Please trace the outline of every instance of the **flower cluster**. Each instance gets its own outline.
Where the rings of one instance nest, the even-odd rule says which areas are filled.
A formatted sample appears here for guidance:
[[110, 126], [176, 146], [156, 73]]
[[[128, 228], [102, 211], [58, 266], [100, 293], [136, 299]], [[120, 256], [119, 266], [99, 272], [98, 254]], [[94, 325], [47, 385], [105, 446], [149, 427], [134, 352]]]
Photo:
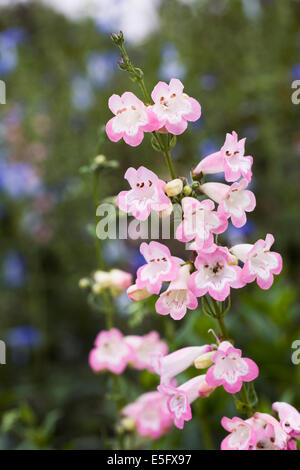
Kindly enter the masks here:
[[287, 403], [283, 402], [274, 402], [272, 408], [278, 413], [279, 421], [270, 414], [257, 412], [250, 418], [246, 420], [236, 417], [230, 419], [224, 416], [221, 422], [224, 429], [231, 433], [222, 441], [221, 450], [296, 450], [297, 446], [296, 439], [300, 439], [300, 413], [294, 407]]

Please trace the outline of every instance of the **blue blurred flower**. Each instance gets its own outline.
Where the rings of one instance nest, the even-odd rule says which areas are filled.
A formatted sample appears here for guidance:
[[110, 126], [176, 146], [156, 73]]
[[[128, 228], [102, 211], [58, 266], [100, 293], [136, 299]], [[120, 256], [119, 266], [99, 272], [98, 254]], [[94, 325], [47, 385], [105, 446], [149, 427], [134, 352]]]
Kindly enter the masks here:
[[168, 81], [172, 78], [176, 78], [183, 79], [186, 74], [186, 69], [184, 65], [180, 60], [177, 50], [174, 44], [169, 43], [162, 47], [162, 62], [158, 72], [159, 76], [164, 80]]
[[248, 219], [246, 223], [243, 227], [239, 228], [236, 227], [231, 224], [229, 224], [227, 232], [226, 231], [228, 241], [230, 245], [234, 245], [240, 243], [246, 243], [244, 242], [250, 243], [247, 241], [251, 236], [256, 228], [256, 226], [253, 221], [249, 220]]
[[292, 80], [300, 79], [300, 63], [297, 63], [293, 65], [291, 69], [291, 76]]
[[72, 103], [74, 108], [80, 111], [86, 111], [92, 107], [94, 100], [94, 93], [92, 85], [89, 80], [89, 79], [83, 76], [77, 75], [72, 79], [71, 84], [71, 97]]
[[26, 269], [24, 260], [21, 254], [16, 251], [10, 251], [5, 254], [2, 266], [2, 276], [4, 281], [6, 285], [12, 288], [16, 288], [21, 286], [25, 283], [26, 279]]
[[17, 65], [18, 61], [18, 55], [17, 46], [21, 41], [24, 37], [24, 32], [19, 28], [9, 28], [0, 33], [0, 72], [2, 75], [11, 73]]
[[94, 85], [98, 87], [102, 87], [109, 83], [114, 75], [115, 69], [115, 65], [117, 61], [117, 55], [112, 53], [101, 53], [93, 52], [88, 55], [87, 61], [87, 67], [88, 75]]
[[5, 334], [5, 340], [8, 345], [14, 348], [21, 347], [28, 347], [33, 349], [39, 347], [42, 343], [42, 335], [40, 331], [34, 327], [30, 325], [24, 325], [7, 330]]
[[26, 163], [20, 162], [8, 163], [4, 162], [0, 164], [0, 190], [8, 195], [13, 198], [18, 198], [24, 196], [32, 196], [36, 194], [41, 187], [41, 182], [36, 172], [35, 168], [31, 165]]
[[204, 156], [203, 157], [207, 156], [212, 153], [216, 152], [220, 150], [220, 146], [217, 141], [216, 141], [212, 139], [205, 139], [200, 143], [199, 148], [200, 154]]
[[206, 73], [201, 76], [201, 84], [204, 89], [208, 91], [212, 90], [216, 88], [218, 84], [218, 78], [215, 74], [211, 73]]

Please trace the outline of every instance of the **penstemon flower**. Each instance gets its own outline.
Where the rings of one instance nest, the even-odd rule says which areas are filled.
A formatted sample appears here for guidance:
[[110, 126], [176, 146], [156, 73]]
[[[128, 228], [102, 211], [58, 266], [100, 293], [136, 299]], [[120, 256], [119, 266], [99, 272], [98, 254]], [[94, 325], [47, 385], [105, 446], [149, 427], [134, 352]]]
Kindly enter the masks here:
[[134, 285], [129, 286], [126, 292], [131, 301], [139, 301], [144, 300], [153, 295], [145, 288], [139, 289], [138, 289], [135, 283]]
[[128, 168], [125, 174], [125, 179], [127, 179], [131, 187], [131, 190], [120, 192], [116, 200], [118, 207], [123, 211], [127, 213], [132, 213], [133, 216], [139, 220], [146, 220], [152, 210], [161, 211], [169, 208], [170, 202], [164, 191], [165, 185], [166, 183], [158, 178], [156, 174], [142, 166], [136, 170], [133, 168]]
[[193, 378], [178, 387], [174, 387], [170, 385], [160, 385], [158, 388], [159, 391], [169, 397], [167, 403], [168, 409], [174, 421], [174, 425], [179, 429], [183, 429], [185, 420], [186, 421], [192, 420], [192, 414], [190, 405], [200, 396], [205, 398], [211, 394], [215, 387], [210, 387], [207, 383], [204, 374]]
[[95, 341], [95, 346], [89, 354], [89, 366], [96, 372], [100, 372], [107, 369], [116, 374], [121, 374], [125, 369], [128, 363], [133, 357], [133, 350], [126, 342], [121, 332], [118, 329], [114, 328], [108, 331], [101, 331], [98, 335]]
[[244, 420], [238, 417], [234, 417], [230, 419], [224, 416], [221, 421], [222, 427], [230, 433], [221, 443], [221, 450], [249, 450], [253, 449], [256, 442], [256, 432], [249, 421], [249, 420], [244, 421]]
[[269, 251], [274, 242], [274, 236], [268, 233], [265, 240], [259, 239], [254, 245], [248, 244], [239, 244], [232, 247], [230, 251], [239, 259], [244, 263], [242, 274], [243, 280], [247, 283], [252, 283], [256, 278], [258, 286], [264, 289], [269, 289], [273, 283], [273, 274], [279, 274], [282, 269], [282, 259], [279, 253]]
[[206, 380], [209, 385], [216, 387], [222, 385], [228, 393], [235, 393], [239, 392], [242, 386], [243, 382], [249, 382], [257, 378], [259, 371], [257, 365], [251, 359], [243, 358], [241, 350], [233, 347], [228, 341], [225, 341], [220, 344], [218, 349], [212, 358], [214, 365], [209, 368], [206, 374]]
[[153, 391], [142, 395], [134, 402], [126, 406], [122, 411], [122, 415], [132, 419], [136, 425], [138, 433], [142, 436], [147, 436], [155, 440], [168, 431], [172, 423], [172, 418], [167, 408], [167, 399], [163, 394], [157, 391]]
[[184, 317], [188, 309], [193, 310], [197, 308], [198, 304], [197, 298], [189, 288], [188, 285], [188, 281], [190, 277], [190, 265], [184, 265], [179, 268], [178, 278], [171, 282], [167, 290], [161, 294], [155, 305], [156, 312], [162, 315], [169, 315], [175, 320], [179, 320]]
[[151, 132], [157, 128], [157, 121], [150, 108], [145, 106], [143, 102], [136, 97], [132, 92], [125, 92], [121, 97], [115, 94], [110, 97], [108, 104], [110, 109], [115, 116], [108, 121], [106, 125], [106, 133], [111, 141], [116, 142], [123, 138], [128, 145], [135, 146], [139, 145], [142, 141], [144, 137], [144, 132]]
[[146, 288], [150, 293], [157, 294], [160, 292], [162, 286], [162, 282], [167, 281], [172, 281], [176, 279], [179, 271], [179, 265], [184, 261], [176, 257], [171, 256], [169, 249], [164, 245], [158, 242], [152, 241], [148, 244], [144, 242], [141, 244], [140, 249], [141, 254], [143, 255], [147, 263], [138, 269], [136, 284], [139, 289]]
[[153, 371], [152, 360], [152, 354], [156, 354], [158, 353], [163, 355], [167, 354], [168, 350], [168, 346], [162, 341], [161, 341], [157, 331], [153, 331], [143, 336], [131, 335], [125, 337], [125, 342], [132, 348], [133, 352], [132, 357], [130, 361], [134, 368], [139, 369], [146, 369], [152, 372]]
[[201, 106], [195, 99], [190, 97], [183, 92], [184, 87], [180, 80], [172, 78], [168, 86], [165, 82], [160, 82], [156, 85], [151, 94], [154, 104], [150, 107], [158, 121], [158, 125], [156, 129], [165, 129], [166, 131], [176, 135], [182, 134], [186, 130], [188, 121], [195, 121], [199, 119], [201, 115]]
[[167, 385], [171, 383], [172, 379], [192, 365], [194, 361], [202, 355], [212, 350], [212, 346], [208, 345], [202, 346], [196, 346], [186, 347], [173, 352], [165, 356], [162, 354], [151, 354], [152, 361], [151, 363], [155, 372], [160, 376], [160, 384]]
[[240, 267], [232, 264], [236, 261], [225, 247], [215, 246], [214, 251], [210, 252], [199, 252], [195, 262], [196, 271], [191, 276], [189, 282], [189, 286], [196, 296], [199, 297], [204, 295], [208, 292], [211, 297], [219, 301], [223, 301], [230, 295], [230, 288], [239, 288], [245, 285], [241, 278], [241, 273], [242, 271]]
[[247, 221], [245, 212], [252, 212], [256, 205], [256, 200], [252, 191], [246, 189], [248, 185], [248, 181], [244, 178], [237, 182], [233, 183], [231, 186], [221, 183], [205, 183], [201, 186], [201, 190], [209, 197], [219, 204], [218, 212], [219, 212], [221, 216], [231, 217], [231, 221], [235, 227], [242, 227]]
[[209, 174], [223, 172], [225, 173], [225, 180], [229, 182], [233, 182], [238, 180], [242, 176], [250, 183], [252, 176], [252, 172], [251, 170], [253, 162], [253, 158], [250, 156], [244, 156], [245, 150], [245, 138], [238, 141], [238, 135], [233, 130], [232, 134], [227, 133], [225, 142], [220, 151], [214, 153], [202, 159], [193, 172], [196, 175], [201, 173], [204, 174]]
[[182, 199], [183, 221], [178, 226], [176, 232], [176, 237], [179, 241], [186, 242], [193, 240], [195, 240], [194, 250], [208, 249], [214, 244], [213, 233], [217, 234], [222, 233], [227, 229], [228, 224], [227, 217], [221, 215], [214, 210], [215, 205], [213, 201], [207, 199], [200, 202], [196, 199], [191, 197], [186, 197]]
[[272, 404], [272, 409], [277, 412], [280, 420], [280, 423], [282, 427], [288, 435], [297, 439], [300, 439], [300, 413], [291, 405], [287, 403], [283, 402], [276, 402]]

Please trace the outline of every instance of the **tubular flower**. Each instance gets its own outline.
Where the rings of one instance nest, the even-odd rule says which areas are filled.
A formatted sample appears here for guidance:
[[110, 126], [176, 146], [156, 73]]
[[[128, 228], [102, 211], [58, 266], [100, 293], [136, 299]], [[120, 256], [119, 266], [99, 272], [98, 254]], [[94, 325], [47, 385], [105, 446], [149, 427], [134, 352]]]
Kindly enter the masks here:
[[189, 282], [189, 286], [196, 296], [199, 297], [204, 295], [208, 292], [215, 300], [224, 301], [230, 293], [230, 288], [239, 288], [244, 286], [245, 284], [241, 279], [241, 267], [230, 264], [235, 261], [227, 248], [216, 246], [214, 252], [199, 252], [195, 262], [196, 271], [191, 275]]
[[136, 170], [132, 167], [127, 170], [125, 174], [125, 179], [127, 179], [132, 189], [128, 191], [123, 191], [118, 194], [116, 201], [119, 209], [127, 213], [132, 213], [133, 216], [139, 220], [146, 220], [152, 210], [161, 211], [168, 208], [170, 204], [170, 200], [166, 195], [164, 191], [165, 186], [165, 182], [159, 179], [156, 174], [142, 166]]
[[115, 94], [110, 97], [108, 103], [109, 108], [115, 116], [108, 121], [106, 125], [106, 133], [111, 141], [116, 142], [123, 138], [126, 143], [131, 146], [136, 146], [140, 144], [144, 137], [144, 132], [151, 132], [157, 128], [157, 121], [150, 108], [145, 106], [143, 102], [136, 97], [132, 92], [125, 92], [121, 97]]
[[300, 413], [291, 405], [287, 403], [283, 402], [276, 402], [272, 404], [272, 409], [276, 411], [279, 417], [281, 426], [288, 435], [297, 439], [300, 439]]
[[157, 388], [160, 392], [168, 396], [167, 407], [174, 421], [174, 425], [179, 429], [183, 429], [185, 421], [191, 420], [192, 416], [191, 408], [190, 406], [192, 402], [196, 400], [199, 396], [206, 397], [214, 390], [214, 387], [209, 387], [205, 379], [205, 375], [201, 375], [193, 378], [178, 387], [174, 387], [170, 385], [161, 385]]
[[195, 121], [199, 119], [201, 115], [201, 105], [194, 99], [182, 92], [184, 87], [180, 80], [172, 78], [168, 86], [165, 82], [160, 82], [156, 85], [151, 94], [154, 104], [151, 108], [158, 122], [158, 126], [155, 130], [162, 129], [176, 135], [182, 134], [186, 130], [188, 121]]
[[200, 346], [186, 347], [173, 352], [165, 356], [162, 354], [152, 354], [152, 365], [154, 370], [160, 377], [160, 383], [164, 385], [169, 385], [174, 377], [175, 377], [193, 364], [194, 360], [200, 356], [212, 350], [212, 346], [208, 345]]
[[274, 242], [274, 236], [268, 233], [265, 240], [259, 239], [254, 245], [248, 244], [243, 244], [235, 245], [230, 251], [239, 259], [244, 263], [242, 274], [243, 280], [247, 283], [253, 282], [256, 279], [258, 285], [263, 289], [269, 289], [273, 283], [273, 275], [281, 273], [282, 267], [282, 259], [279, 253], [269, 251]]
[[135, 283], [134, 285], [129, 286], [127, 290], [127, 294], [131, 301], [141, 301], [146, 299], [152, 295], [152, 294], [148, 292], [146, 288], [138, 289]]
[[179, 265], [184, 262], [176, 257], [171, 256], [169, 249], [164, 245], [158, 242], [152, 241], [148, 244], [144, 242], [141, 244], [140, 249], [141, 254], [143, 255], [147, 263], [138, 269], [136, 284], [139, 289], [146, 288], [150, 293], [157, 294], [160, 292], [163, 281], [172, 281], [177, 278], [179, 270]]
[[168, 350], [167, 344], [160, 340], [159, 334], [155, 331], [153, 331], [148, 334], [141, 336], [134, 335], [126, 336], [125, 339], [126, 343], [132, 348], [133, 352], [131, 360], [132, 365], [137, 369], [147, 369], [152, 372], [153, 371], [153, 367], [151, 362], [152, 354], [158, 353], [163, 355], [167, 354]]
[[239, 392], [242, 386], [243, 382], [249, 382], [257, 378], [259, 371], [257, 365], [251, 359], [243, 358], [241, 350], [233, 347], [228, 341], [220, 343], [219, 347], [212, 359], [214, 365], [209, 368], [206, 374], [206, 380], [209, 385], [216, 387], [222, 385], [228, 393], [235, 393]]
[[201, 202], [194, 198], [186, 197], [182, 199], [183, 216], [184, 218], [177, 228], [176, 233], [176, 237], [179, 241], [186, 242], [193, 240], [195, 240], [195, 247], [200, 250], [202, 249], [207, 250], [214, 244], [213, 233], [223, 233], [228, 226], [227, 217], [221, 215], [214, 210], [214, 202], [208, 199], [201, 201]]
[[188, 281], [190, 277], [190, 265], [184, 265], [179, 268], [178, 278], [171, 282], [167, 290], [161, 294], [155, 305], [156, 312], [162, 315], [169, 315], [175, 320], [179, 320], [184, 317], [188, 309], [193, 310], [197, 308], [198, 302], [196, 297], [188, 286]]
[[172, 419], [166, 405], [167, 399], [164, 395], [157, 391], [153, 391], [142, 395], [134, 402], [126, 406], [122, 411], [123, 416], [129, 417], [136, 423], [137, 431], [141, 436], [147, 436], [153, 439], [157, 439], [169, 429], [172, 423]]
[[117, 329], [114, 328], [108, 331], [101, 331], [97, 337], [94, 344], [95, 346], [89, 354], [89, 366], [96, 372], [100, 372], [107, 369], [116, 374], [121, 374], [125, 369], [128, 363], [133, 357], [134, 352], [130, 346], [126, 342], [121, 332]]
[[249, 421], [250, 420], [245, 421], [238, 417], [234, 417], [230, 419], [224, 416], [221, 421], [222, 427], [231, 433], [222, 441], [221, 446], [221, 450], [252, 450], [256, 442], [256, 432]]
[[244, 178], [237, 182], [233, 183], [231, 186], [221, 183], [205, 183], [201, 186], [201, 190], [209, 197], [219, 204], [218, 212], [219, 212], [221, 216], [231, 217], [231, 220], [234, 226], [239, 228], [246, 224], [246, 212], [251, 212], [255, 209], [256, 201], [254, 193], [246, 189], [248, 185], [248, 181]]

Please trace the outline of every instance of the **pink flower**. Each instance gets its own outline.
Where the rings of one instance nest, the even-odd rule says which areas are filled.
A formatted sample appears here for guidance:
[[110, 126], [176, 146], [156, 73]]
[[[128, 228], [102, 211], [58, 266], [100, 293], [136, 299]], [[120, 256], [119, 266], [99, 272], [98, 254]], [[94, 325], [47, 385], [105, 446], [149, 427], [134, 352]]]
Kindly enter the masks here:
[[249, 185], [247, 181], [244, 177], [238, 182], [233, 183], [231, 186], [221, 183], [204, 183], [201, 187], [202, 191], [209, 197], [219, 204], [218, 212], [219, 212], [221, 216], [231, 217], [231, 220], [234, 226], [241, 227], [246, 224], [246, 216], [245, 212], [250, 212], [254, 210], [256, 204], [256, 200], [254, 194], [245, 188]]
[[230, 251], [239, 259], [244, 263], [242, 274], [242, 278], [247, 283], [253, 282], [256, 278], [258, 286], [264, 289], [269, 289], [273, 283], [273, 274], [279, 274], [282, 269], [282, 259], [279, 253], [269, 251], [274, 242], [274, 236], [268, 233], [265, 240], [259, 239], [254, 245], [248, 244], [243, 244], [235, 245]]
[[143, 336], [130, 335], [125, 337], [126, 343], [130, 346], [133, 351], [133, 354], [131, 360], [132, 365], [137, 369], [147, 369], [152, 372], [153, 371], [153, 367], [151, 363], [152, 355], [156, 353], [164, 355], [168, 353], [168, 347], [164, 342], [160, 340], [158, 333], [155, 331], [150, 332], [150, 333]]
[[155, 371], [160, 377], [160, 383], [165, 385], [169, 385], [174, 377], [175, 377], [193, 364], [194, 361], [200, 356], [212, 350], [212, 346], [208, 345], [203, 346], [185, 347], [174, 352], [164, 357], [163, 354], [152, 354], [152, 365]]
[[164, 128], [169, 132], [176, 135], [182, 134], [187, 129], [187, 121], [195, 121], [199, 119], [201, 114], [201, 106], [196, 100], [186, 95], [183, 91], [184, 87], [180, 80], [172, 78], [168, 86], [165, 82], [159, 82], [153, 90], [151, 96], [154, 102], [151, 108], [158, 121], [158, 126], [156, 129]]
[[276, 402], [272, 404], [272, 409], [276, 411], [279, 417], [281, 426], [288, 435], [297, 439], [300, 439], [300, 414], [294, 407], [287, 403], [283, 402]]
[[222, 426], [230, 433], [221, 443], [221, 450], [252, 450], [256, 442], [256, 433], [249, 420], [245, 421], [238, 417], [234, 417], [230, 419], [224, 416], [221, 421]]
[[125, 369], [128, 362], [132, 360], [133, 354], [133, 350], [126, 342], [121, 332], [117, 329], [114, 328], [108, 331], [101, 331], [98, 335], [95, 341], [95, 348], [89, 353], [89, 365], [96, 373], [107, 369], [116, 374], [121, 374]]
[[179, 268], [178, 278], [171, 282], [167, 290], [161, 294], [155, 305], [157, 313], [164, 315], [169, 315], [175, 320], [179, 320], [184, 317], [188, 309], [193, 310], [197, 308], [198, 302], [196, 297], [188, 287], [188, 282], [190, 275], [190, 265], [184, 265]]
[[116, 200], [118, 207], [125, 212], [130, 213], [139, 220], [146, 220], [152, 210], [159, 211], [169, 208], [170, 201], [164, 192], [165, 182], [159, 179], [156, 174], [142, 166], [136, 170], [132, 167], [127, 170], [125, 174], [125, 179], [127, 179], [131, 187], [131, 190], [120, 192]]
[[110, 140], [117, 143], [122, 137], [128, 145], [135, 146], [139, 145], [142, 141], [144, 137], [144, 132], [151, 132], [158, 126], [154, 115], [149, 107], [147, 108], [142, 101], [137, 98], [132, 92], [125, 92], [121, 97], [115, 94], [110, 97], [108, 103], [110, 109], [115, 116], [108, 121], [106, 125], [106, 132]]
[[119, 290], [123, 290], [128, 288], [131, 285], [132, 281], [132, 276], [130, 273], [117, 269], [113, 269], [109, 272], [110, 282], [111, 282], [111, 286], [114, 287]]
[[136, 284], [139, 289], [146, 288], [151, 294], [158, 294], [160, 291], [162, 286], [162, 282], [167, 281], [172, 281], [177, 278], [179, 270], [179, 265], [184, 262], [176, 257], [171, 256], [169, 249], [164, 245], [158, 242], [152, 241], [148, 244], [144, 242], [141, 244], [140, 249], [141, 254], [143, 255], [147, 263], [138, 269]]
[[233, 130], [232, 134], [227, 133], [225, 142], [221, 150], [210, 155], [201, 160], [194, 170], [194, 174], [211, 174], [225, 171], [225, 180], [229, 182], [237, 181], [242, 176], [249, 182], [251, 181], [252, 173], [251, 169], [253, 162], [253, 158], [250, 156], [244, 156], [245, 150], [245, 139], [238, 140], [237, 134]]
[[122, 414], [134, 420], [136, 423], [138, 433], [142, 436], [147, 436], [155, 440], [168, 431], [172, 423], [172, 419], [166, 405], [166, 397], [159, 392], [155, 391], [156, 392], [150, 392], [142, 395], [134, 402], [128, 405], [122, 410]]
[[239, 288], [244, 286], [245, 284], [241, 279], [241, 267], [230, 264], [230, 263], [234, 262], [234, 257], [231, 256], [227, 248], [225, 247], [216, 246], [213, 252], [199, 252], [195, 262], [196, 271], [191, 275], [189, 282], [189, 286], [196, 296], [199, 297], [204, 295], [208, 292], [215, 300], [224, 301], [230, 293], [230, 288]]
[[159, 385], [158, 390], [168, 396], [167, 406], [176, 427], [183, 430], [185, 420], [186, 421], [191, 420], [192, 414], [190, 404], [200, 396], [208, 396], [214, 389], [214, 387], [209, 387], [205, 379], [205, 375], [201, 375], [193, 378], [178, 387], [174, 387], [170, 385]]
[[134, 285], [129, 286], [127, 290], [127, 294], [131, 301], [141, 301], [146, 299], [152, 295], [152, 294], [148, 292], [146, 288], [138, 289], [135, 283]]
[[183, 216], [184, 218], [177, 228], [176, 233], [176, 237], [179, 241], [188, 242], [195, 239], [195, 246], [197, 246], [199, 250], [209, 248], [214, 244], [213, 233], [223, 233], [228, 226], [227, 217], [222, 216], [213, 210], [215, 206], [212, 200], [207, 199], [200, 202], [196, 198], [186, 197], [182, 199]]
[[256, 441], [255, 446], [253, 450], [288, 450], [288, 443], [290, 439], [288, 434], [282, 428], [279, 422], [272, 416], [266, 413], [256, 412], [253, 417], [249, 420], [256, 431]]
[[229, 393], [236, 393], [240, 391], [243, 382], [249, 382], [257, 378], [259, 371], [257, 365], [250, 359], [246, 358], [242, 358], [242, 351], [233, 347], [228, 341], [225, 341], [220, 343], [219, 347], [212, 359], [215, 365], [211, 366], [206, 373], [206, 382], [210, 385], [215, 387], [223, 385], [224, 389]]

